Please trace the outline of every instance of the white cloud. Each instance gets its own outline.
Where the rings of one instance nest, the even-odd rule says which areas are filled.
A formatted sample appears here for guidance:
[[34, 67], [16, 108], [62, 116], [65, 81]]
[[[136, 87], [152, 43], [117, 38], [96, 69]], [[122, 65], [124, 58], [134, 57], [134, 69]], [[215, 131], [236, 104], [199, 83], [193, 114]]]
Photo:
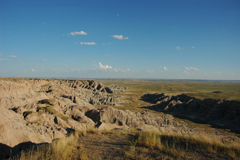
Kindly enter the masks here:
[[[102, 65], [100, 61], [99, 64], [99, 68], [104, 70], [107, 69], [112, 69], [112, 66], [106, 65]], [[116, 68], [115, 67], [115, 69], [116, 69]]]
[[9, 57], [16, 58], [18, 56], [13, 55], [9, 55]]
[[42, 61], [48, 61], [46, 59], [42, 59]]
[[31, 69], [31, 72], [35, 72], [35, 70], [33, 69]]
[[63, 64], [67, 67], [70, 67], [66, 64]]
[[177, 46], [176, 48], [177, 50], [181, 50], [184, 49], [179, 46]]
[[150, 74], [155, 73], [155, 71], [150, 70], [146, 70], [146, 72]]
[[130, 71], [130, 69], [127, 69], [127, 71]]
[[194, 49], [196, 47], [193, 46], [192, 48]]
[[80, 42], [81, 45], [96, 45], [96, 43], [94, 42]]
[[68, 34], [74, 36], [79, 35], [87, 35], [87, 33], [83, 31], [77, 32], [78, 31], [74, 32], [71, 32]]
[[0, 61], [11, 61], [11, 59], [0, 59]]
[[184, 68], [187, 70], [193, 70], [198, 71], [200, 70], [194, 67], [188, 67], [190, 68], [186, 67]]
[[182, 72], [185, 74], [189, 74], [189, 72], [185, 71]]
[[120, 40], [127, 39], [128, 39], [128, 37], [124, 37], [123, 35], [111, 35], [113, 36], [109, 36]]
[[164, 69], [166, 72], [168, 70], [165, 66]]

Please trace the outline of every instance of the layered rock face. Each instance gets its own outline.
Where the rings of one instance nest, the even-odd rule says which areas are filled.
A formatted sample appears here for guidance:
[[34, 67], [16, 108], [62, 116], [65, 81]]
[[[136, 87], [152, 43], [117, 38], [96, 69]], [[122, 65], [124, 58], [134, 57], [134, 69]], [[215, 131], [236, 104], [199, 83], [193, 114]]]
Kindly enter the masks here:
[[[147, 112], [140, 113], [115, 109], [111, 107], [99, 108], [94, 107], [94, 105], [109, 105], [113, 106], [122, 103], [121, 97], [113, 95], [116, 93], [121, 93], [128, 88], [113, 86], [105, 86], [98, 82], [90, 80], [19, 80], [15, 81], [2, 79], [0, 82], [0, 146], [7, 146], [12, 148], [22, 143], [30, 142], [33, 143], [51, 143], [53, 139], [65, 137], [69, 132], [77, 130], [83, 130], [94, 127], [98, 127], [100, 129], [122, 129], [135, 128], [141, 130], [151, 130], [173, 132], [173, 131], [185, 133], [189, 132], [185, 123], [180, 123], [175, 121], [172, 116], [168, 115], [161, 117], [153, 115]], [[6, 158], [9, 151], [5, 151], [1, 158]]]
[[154, 94], [146, 94], [142, 96], [142, 100], [150, 102], [157, 105], [155, 105], [150, 107], [151, 108], [160, 111], [168, 113], [189, 115], [196, 118], [204, 120], [209, 123], [211, 123], [221, 125], [226, 125], [240, 132], [240, 102], [238, 101], [221, 100], [209, 99], [200, 100], [193, 97], [188, 96], [184, 94], [179, 95], [175, 96], [170, 96], [163, 93], [161, 94], [156, 93]]
[[89, 104], [96, 104], [115, 105], [119, 102], [116, 96], [111, 95], [108, 93], [113, 93], [117, 90], [109, 88], [98, 82], [90, 80], [81, 80], [83, 81], [77, 80], [48, 80], [50, 81], [42, 80], [20, 80], [16, 82], [0, 80], [0, 89], [1, 105], [7, 108], [20, 107], [18, 106], [28, 105], [42, 99], [56, 98], [70, 103], [84, 105]]

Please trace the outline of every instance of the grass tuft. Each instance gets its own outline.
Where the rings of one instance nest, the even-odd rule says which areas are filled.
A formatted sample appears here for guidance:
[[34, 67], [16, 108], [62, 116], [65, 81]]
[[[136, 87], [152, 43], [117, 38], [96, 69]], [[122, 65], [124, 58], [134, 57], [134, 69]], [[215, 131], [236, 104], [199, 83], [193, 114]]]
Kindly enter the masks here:
[[36, 148], [37, 149], [32, 149], [25, 152], [21, 152], [21, 154], [11, 159], [15, 160], [19, 159], [24, 160], [30, 160], [28, 159], [35, 160], [41, 160], [45, 159], [52, 160], [59, 159], [63, 160], [74, 159], [78, 159], [80, 158], [80, 154], [78, 151], [79, 147], [80, 148], [78, 143], [77, 140], [79, 138], [79, 134], [78, 133], [74, 133], [69, 136], [68, 137], [57, 140], [56, 140], [50, 145], [42, 145]]

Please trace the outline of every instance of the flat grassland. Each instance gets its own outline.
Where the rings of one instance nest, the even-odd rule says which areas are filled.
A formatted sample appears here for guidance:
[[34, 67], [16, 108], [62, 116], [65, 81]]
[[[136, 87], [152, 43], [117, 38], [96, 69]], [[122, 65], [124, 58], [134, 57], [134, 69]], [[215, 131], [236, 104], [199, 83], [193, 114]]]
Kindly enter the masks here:
[[113, 81], [103, 80], [99, 81], [105, 85], [110, 85], [115, 84], [113, 85], [119, 86], [130, 87], [126, 92], [121, 94], [128, 102], [124, 103], [124, 107], [114, 107], [120, 109], [140, 110], [138, 108], [149, 104], [140, 100], [142, 95], [146, 93], [165, 93], [171, 95], [176, 95], [183, 94], [200, 99], [212, 98], [215, 99], [236, 100], [240, 101], [240, 81], [177, 81], [171, 80], [167, 81], [163, 80], [162, 81], [138, 80], [119, 80]]

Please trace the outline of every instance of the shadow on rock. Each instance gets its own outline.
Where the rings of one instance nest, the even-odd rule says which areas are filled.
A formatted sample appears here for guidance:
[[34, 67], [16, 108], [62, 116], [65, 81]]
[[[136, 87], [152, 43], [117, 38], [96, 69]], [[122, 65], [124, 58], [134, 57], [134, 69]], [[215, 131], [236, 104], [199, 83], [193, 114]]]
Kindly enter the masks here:
[[213, 128], [229, 129], [235, 133], [240, 133], [240, 101], [219, 100], [211, 99], [206, 99], [202, 100], [191, 97], [184, 94], [179, 95], [175, 96], [166, 95], [164, 92], [160, 94], [156, 93], [154, 94], [146, 94], [142, 96], [140, 100], [151, 103], [156, 105], [141, 107], [161, 112], [171, 114], [178, 118], [187, 119], [200, 124], [210, 124]]
[[42, 143], [38, 144], [30, 142], [23, 142], [25, 143], [21, 143], [12, 148], [13, 147], [10, 147], [4, 144], [0, 143], [0, 159], [8, 159], [12, 157], [16, 156], [22, 152], [22, 151], [26, 151], [30, 149], [32, 150], [36, 150], [38, 146], [43, 145], [50, 145], [47, 143]]

